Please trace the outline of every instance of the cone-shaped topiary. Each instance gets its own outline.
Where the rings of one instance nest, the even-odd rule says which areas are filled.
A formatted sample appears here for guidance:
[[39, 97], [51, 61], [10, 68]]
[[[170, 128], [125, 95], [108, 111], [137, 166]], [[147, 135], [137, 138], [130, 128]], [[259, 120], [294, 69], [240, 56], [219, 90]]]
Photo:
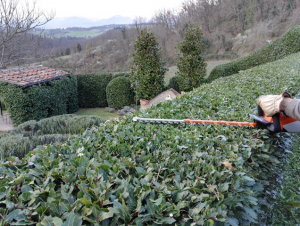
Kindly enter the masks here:
[[168, 69], [164, 67], [166, 63], [162, 61], [160, 52], [160, 48], [157, 39], [150, 30], [143, 29], [134, 44], [134, 51], [132, 54], [133, 62], [130, 69], [130, 80], [135, 90], [135, 93], [138, 99], [147, 99], [149, 100], [153, 98], [158, 94], [163, 91], [164, 85], [164, 75], [167, 70]]
[[204, 60], [203, 53], [208, 48], [204, 40], [202, 32], [198, 25], [194, 24], [190, 24], [192, 25], [188, 25], [184, 33], [184, 40], [178, 44], [177, 49], [178, 50], [177, 57], [177, 66], [178, 70], [175, 74], [178, 76], [177, 81], [182, 91], [190, 91], [194, 88], [199, 87], [202, 82], [206, 74], [206, 64]]

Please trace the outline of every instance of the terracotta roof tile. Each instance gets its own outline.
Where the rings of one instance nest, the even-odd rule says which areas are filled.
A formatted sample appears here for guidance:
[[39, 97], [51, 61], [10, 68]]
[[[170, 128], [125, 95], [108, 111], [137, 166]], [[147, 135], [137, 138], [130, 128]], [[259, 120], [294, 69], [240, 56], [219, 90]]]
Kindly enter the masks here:
[[24, 88], [37, 84], [57, 79], [61, 77], [68, 76], [70, 74], [64, 71], [58, 70], [52, 68], [44, 67], [41, 65], [38, 66], [29, 67], [23, 68], [17, 68], [5, 70], [0, 70], [0, 81], [4, 82], [9, 83], [15, 84]]

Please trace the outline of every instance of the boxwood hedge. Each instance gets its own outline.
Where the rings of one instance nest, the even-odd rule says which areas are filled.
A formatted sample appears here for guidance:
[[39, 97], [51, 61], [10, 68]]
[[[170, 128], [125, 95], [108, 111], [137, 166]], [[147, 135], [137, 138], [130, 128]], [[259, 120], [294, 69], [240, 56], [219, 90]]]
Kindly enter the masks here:
[[15, 126], [27, 121], [32, 120], [38, 120], [56, 115], [58, 115], [77, 112], [78, 108], [77, 85], [77, 80], [75, 76], [71, 76], [69, 77], [64, 77], [60, 79], [37, 85], [32, 86], [28, 88], [22, 89], [21, 87], [14, 85], [8, 83], [0, 82], [0, 93], [5, 103], [5, 105], [10, 115], [11, 120]]
[[134, 101], [133, 102], [134, 97], [133, 92], [129, 78], [122, 76], [114, 78], [112, 81], [110, 81], [106, 88], [106, 91], [108, 106], [112, 108], [119, 109], [123, 108], [124, 106], [128, 106], [132, 104]]
[[[35, 149], [21, 160], [12, 157], [0, 165], [0, 212], [2, 216], [0, 222], [4, 224], [69, 225], [252, 225], [258, 224], [260, 214], [264, 214], [261, 206], [271, 206], [263, 199], [264, 190], [269, 184], [270, 178], [276, 174], [276, 167], [281, 160], [276, 157], [282, 150], [274, 145], [277, 141], [279, 135], [273, 135], [261, 130], [245, 127], [214, 125], [173, 125], [133, 123], [132, 114], [86, 131], [80, 136], [75, 137], [60, 145], [50, 145]], [[286, 90], [294, 96], [299, 91], [300, 52], [275, 62], [244, 71], [237, 75], [219, 79], [171, 101], [161, 103], [145, 112], [133, 113], [143, 117], [172, 118], [177, 119], [192, 118], [245, 121], [250, 121], [249, 113], [256, 114], [256, 98], [263, 94], [277, 94]]]
[[78, 95], [79, 107], [82, 108], [105, 107], [108, 106], [106, 94], [106, 87], [113, 77], [113, 74], [109, 73], [106, 73], [102, 74], [86, 74], [76, 75], [78, 80]]
[[208, 81], [211, 81], [217, 78], [223, 77], [238, 73], [239, 71], [248, 69], [266, 63], [275, 61], [296, 52], [300, 51], [300, 25], [293, 27], [281, 36], [271, 43], [264, 46], [263, 47], [247, 56], [241, 58], [235, 61], [215, 67], [211, 72], [208, 78]]

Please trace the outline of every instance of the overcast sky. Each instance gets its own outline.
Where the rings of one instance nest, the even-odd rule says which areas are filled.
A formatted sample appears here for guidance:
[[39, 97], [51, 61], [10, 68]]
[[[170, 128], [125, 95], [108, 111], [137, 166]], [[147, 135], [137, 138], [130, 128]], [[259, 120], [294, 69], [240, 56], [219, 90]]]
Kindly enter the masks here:
[[172, 9], [179, 8], [184, 0], [36, 0], [37, 3], [40, 9], [46, 10], [55, 10], [57, 19], [58, 18], [70, 17], [74, 16], [81, 17], [85, 17], [91, 19], [105, 19], [117, 15], [134, 18], [138, 16], [144, 17], [150, 19], [154, 14], [157, 10], [166, 9]]

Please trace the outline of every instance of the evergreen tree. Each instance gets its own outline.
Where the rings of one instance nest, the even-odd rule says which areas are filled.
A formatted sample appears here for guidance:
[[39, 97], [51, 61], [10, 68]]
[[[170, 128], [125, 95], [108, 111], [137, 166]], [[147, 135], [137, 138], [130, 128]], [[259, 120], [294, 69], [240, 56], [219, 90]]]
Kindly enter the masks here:
[[70, 55], [71, 52], [69, 47], [67, 47], [65, 53], [65, 55]]
[[178, 44], [177, 48], [178, 52], [177, 53], [177, 64], [178, 72], [175, 73], [178, 77], [178, 83], [182, 91], [190, 91], [194, 88], [199, 87], [204, 78], [206, 74], [206, 64], [203, 57], [203, 54], [207, 47], [205, 43], [201, 29], [195, 24], [191, 24], [185, 29], [184, 34], [184, 38], [182, 42]]
[[82, 51], [82, 48], [80, 44], [78, 42], [77, 47], [77, 51], [80, 52]]
[[161, 60], [160, 48], [157, 40], [154, 36], [152, 32], [147, 30], [148, 29], [143, 29], [134, 44], [134, 50], [132, 54], [133, 61], [130, 70], [130, 80], [133, 87], [135, 91], [136, 98], [141, 99], [146, 99], [150, 100], [158, 94], [163, 91], [164, 83], [164, 74], [168, 70], [164, 67], [166, 63]]

